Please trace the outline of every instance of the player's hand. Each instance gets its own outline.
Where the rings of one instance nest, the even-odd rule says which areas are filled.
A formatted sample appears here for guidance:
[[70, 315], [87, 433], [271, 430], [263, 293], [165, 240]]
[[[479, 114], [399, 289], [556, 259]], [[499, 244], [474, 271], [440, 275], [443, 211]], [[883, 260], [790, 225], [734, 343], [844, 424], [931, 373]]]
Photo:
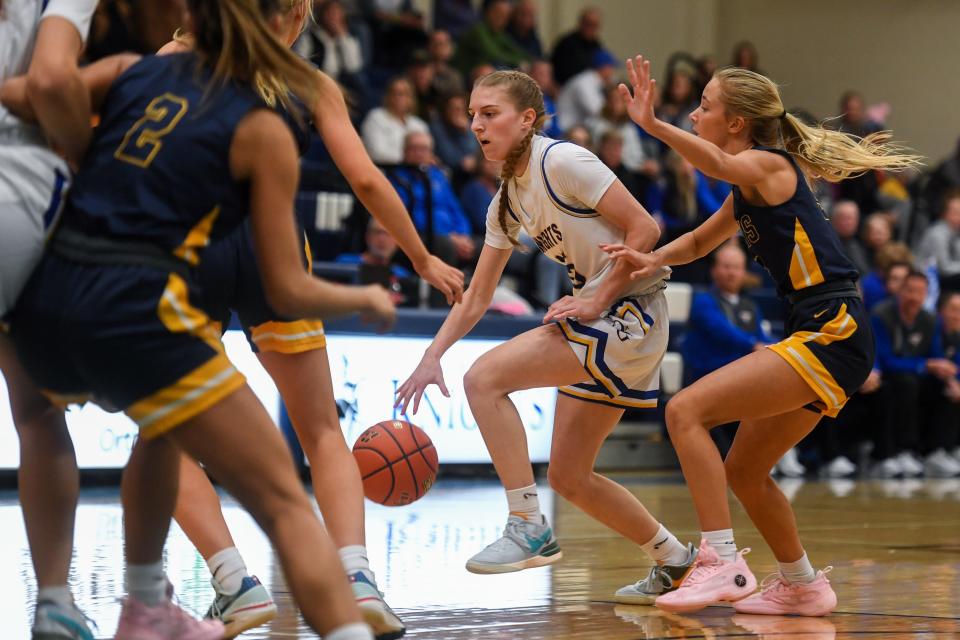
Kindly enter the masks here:
[[385, 332], [393, 326], [396, 320], [396, 308], [390, 292], [382, 286], [375, 284], [366, 286], [367, 300], [366, 308], [361, 312], [361, 316], [365, 322], [375, 323], [378, 332]]
[[955, 364], [948, 359], [940, 358], [931, 358], [926, 361], [927, 371], [942, 380], [956, 376], [957, 372], [957, 368]]
[[462, 301], [464, 285], [464, 274], [459, 270], [447, 264], [434, 255], [429, 255], [426, 261], [421, 265], [415, 267], [417, 274], [445, 295], [448, 304], [458, 303]]
[[621, 244], [600, 244], [599, 247], [609, 255], [613, 259], [623, 259], [635, 266], [638, 269], [631, 272], [630, 277], [634, 279], [650, 277], [658, 273], [664, 267], [662, 256], [656, 252], [644, 253]]
[[860, 392], [866, 394], [872, 393], [876, 391], [880, 388], [882, 380], [881, 373], [877, 370], [873, 368], [860, 389]]
[[647, 130], [656, 122], [655, 110], [656, 96], [656, 81], [650, 76], [650, 62], [640, 54], [633, 59], [627, 59], [626, 66], [628, 77], [632, 90], [622, 83], [618, 87], [620, 95], [626, 105], [628, 114], [635, 123]]
[[444, 382], [442, 369], [438, 358], [425, 354], [415, 370], [410, 376], [396, 391], [394, 408], [401, 407], [401, 414], [405, 414], [410, 401], [413, 400], [413, 414], [417, 413], [420, 401], [427, 387], [431, 384], [436, 384], [445, 397], [451, 397]]
[[594, 299], [570, 296], [565, 296], [552, 304], [543, 318], [544, 324], [554, 321], [569, 318], [576, 318], [582, 321], [588, 321], [598, 318], [605, 309], [599, 308]]

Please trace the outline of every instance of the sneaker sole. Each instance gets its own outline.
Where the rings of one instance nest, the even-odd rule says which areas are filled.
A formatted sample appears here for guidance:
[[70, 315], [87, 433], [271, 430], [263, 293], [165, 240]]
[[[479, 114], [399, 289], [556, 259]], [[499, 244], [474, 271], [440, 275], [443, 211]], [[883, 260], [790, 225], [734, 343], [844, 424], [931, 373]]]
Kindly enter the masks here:
[[71, 640], [77, 636], [48, 633], [49, 632], [43, 632], [41, 633], [33, 633], [31, 636], [31, 640]]
[[277, 606], [272, 604], [268, 607], [264, 607], [241, 617], [235, 617], [228, 622], [224, 621], [224, 633], [223, 638], [233, 638], [247, 630], [260, 626], [274, 619], [277, 615]]
[[365, 623], [372, 627], [376, 640], [397, 640], [405, 635], [406, 630], [404, 626], [397, 627], [388, 614], [379, 607], [365, 607], [361, 605], [360, 610]]
[[656, 598], [663, 594], [653, 595], [619, 595], [615, 594], [612, 598], [614, 602], [622, 604], [651, 606], [654, 605]]
[[472, 573], [485, 575], [517, 572], [522, 570], [540, 567], [549, 565], [561, 560], [563, 556], [562, 551], [558, 552], [549, 556], [536, 556], [532, 558], [515, 563], [505, 564], [493, 564], [477, 563], [469, 560], [466, 565], [466, 569]]

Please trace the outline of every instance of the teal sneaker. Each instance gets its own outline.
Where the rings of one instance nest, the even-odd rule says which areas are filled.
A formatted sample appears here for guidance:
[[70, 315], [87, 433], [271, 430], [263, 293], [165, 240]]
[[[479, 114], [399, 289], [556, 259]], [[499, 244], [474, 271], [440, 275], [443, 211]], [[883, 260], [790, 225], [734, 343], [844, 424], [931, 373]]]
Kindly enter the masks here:
[[275, 618], [277, 614], [277, 608], [269, 593], [256, 577], [247, 576], [243, 578], [240, 589], [236, 594], [226, 595], [221, 593], [215, 580], [211, 581], [218, 594], [206, 615], [206, 619], [220, 620], [224, 625], [225, 630], [224, 637], [231, 638], [247, 630], [264, 624]]
[[46, 600], [37, 601], [34, 623], [31, 636], [31, 640], [96, 640], [87, 623], [88, 619], [75, 605], [65, 606], [57, 602]]
[[562, 559], [562, 552], [545, 517], [538, 523], [529, 522], [516, 515], [510, 515], [501, 538], [492, 543], [468, 560], [466, 567], [469, 572], [480, 574], [495, 574], [512, 572], [549, 565]]

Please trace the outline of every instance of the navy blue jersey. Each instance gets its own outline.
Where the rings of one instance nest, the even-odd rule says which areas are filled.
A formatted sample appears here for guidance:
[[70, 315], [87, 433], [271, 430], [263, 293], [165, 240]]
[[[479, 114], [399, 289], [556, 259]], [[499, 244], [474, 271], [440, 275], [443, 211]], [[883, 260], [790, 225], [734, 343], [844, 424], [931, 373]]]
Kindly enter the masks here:
[[773, 206], [759, 206], [746, 202], [737, 186], [733, 187], [734, 215], [743, 233], [751, 256], [765, 267], [772, 277], [781, 296], [823, 283], [858, 279], [858, 270], [846, 256], [837, 235], [812, 193], [798, 164], [786, 150], [758, 147], [757, 149], [779, 154], [787, 158], [797, 173], [797, 188], [789, 201]]
[[153, 244], [195, 265], [198, 261], [197, 250], [233, 229], [249, 211], [248, 185], [232, 179], [228, 154], [237, 125], [253, 109], [267, 107], [261, 98], [247, 86], [229, 82], [209, 90], [210, 75], [191, 52], [165, 56], [147, 56], [123, 73], [110, 89], [93, 142], [75, 182], [63, 223], [67, 227], [94, 236]]

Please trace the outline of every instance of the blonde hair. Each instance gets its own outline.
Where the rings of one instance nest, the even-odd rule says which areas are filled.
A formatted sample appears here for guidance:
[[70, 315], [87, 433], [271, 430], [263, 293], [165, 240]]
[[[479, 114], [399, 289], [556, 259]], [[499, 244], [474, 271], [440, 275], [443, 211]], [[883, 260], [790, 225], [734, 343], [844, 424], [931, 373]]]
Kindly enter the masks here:
[[533, 137], [544, 125], [547, 119], [542, 91], [535, 81], [527, 74], [517, 71], [497, 71], [480, 77], [473, 87], [502, 87], [508, 99], [519, 113], [532, 108], [536, 114], [534, 124], [522, 139], [508, 154], [504, 161], [501, 173], [502, 182], [498, 204], [498, 219], [500, 227], [514, 246], [523, 246], [507, 231], [508, 187], [510, 180], [514, 179], [517, 162], [529, 148]]
[[808, 175], [820, 177], [830, 182], [836, 182], [877, 169], [900, 170], [919, 166], [923, 159], [903, 147], [891, 142], [892, 131], [880, 131], [862, 138], [837, 131], [829, 130], [820, 125], [810, 126], [785, 110], [777, 85], [765, 76], [743, 68], [725, 68], [714, 75], [719, 84], [722, 99], [728, 114], [745, 118], [751, 128], [751, 138], [758, 145], [784, 149], [794, 157]]
[[[196, 32], [189, 36], [192, 46], [204, 64], [213, 69], [214, 78], [224, 83], [230, 80], [237, 80], [250, 84], [271, 107], [279, 105], [296, 117], [300, 115], [299, 106], [292, 100], [291, 93], [295, 94], [308, 108], [314, 103], [318, 90], [317, 71], [290, 51], [269, 28], [265, 20], [277, 12], [287, 13], [308, 0], [188, 0], [188, 6], [195, 19]], [[177, 40], [184, 41], [182, 34]]]

